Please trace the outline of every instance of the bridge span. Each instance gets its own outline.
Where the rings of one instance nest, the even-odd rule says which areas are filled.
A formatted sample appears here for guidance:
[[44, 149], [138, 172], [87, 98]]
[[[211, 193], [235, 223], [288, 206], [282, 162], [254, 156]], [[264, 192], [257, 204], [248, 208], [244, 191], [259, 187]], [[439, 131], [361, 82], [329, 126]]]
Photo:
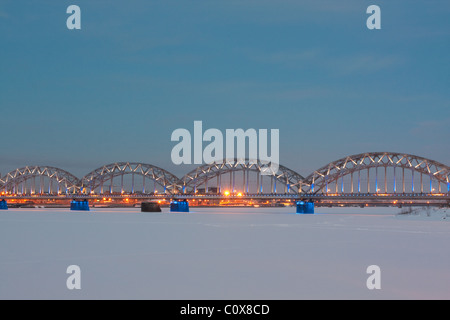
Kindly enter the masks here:
[[180, 200], [187, 200], [198, 205], [213, 205], [239, 204], [251, 206], [261, 204], [270, 204], [274, 205], [281, 204], [284, 206], [294, 205], [299, 200], [313, 202], [318, 206], [392, 206], [396, 207], [409, 206], [421, 206], [450, 207], [450, 194], [353, 194], [270, 194], [234, 194], [234, 195], [208, 194], [185, 194], [171, 195], [159, 194], [155, 195], [133, 194], [121, 194], [99, 195], [67, 194], [69, 195], [11, 195], [5, 198], [13, 201], [25, 203], [29, 202], [66, 203], [72, 200], [87, 200], [99, 204], [134, 204], [146, 201], [158, 201], [159, 203], [166, 204], [175, 199]]
[[102, 202], [103, 198], [112, 199], [116, 201], [151, 199], [157, 200], [178, 198], [196, 201], [261, 201], [265, 200], [274, 202], [302, 200], [313, 201], [319, 205], [363, 204], [386, 205], [449, 205], [450, 189], [450, 167], [439, 162], [415, 155], [391, 152], [374, 152], [348, 156], [331, 162], [305, 176], [282, 165], [278, 165], [278, 172], [267, 171], [270, 166], [258, 160], [244, 159], [228, 159], [210, 164], [202, 165], [180, 178], [164, 169], [150, 164], [134, 162], [118, 162], [102, 166], [79, 178], [63, 169], [47, 166], [29, 166], [12, 171], [0, 178], [0, 191], [2, 197], [18, 201], [43, 200], [56, 201], [72, 198], [83, 198]]

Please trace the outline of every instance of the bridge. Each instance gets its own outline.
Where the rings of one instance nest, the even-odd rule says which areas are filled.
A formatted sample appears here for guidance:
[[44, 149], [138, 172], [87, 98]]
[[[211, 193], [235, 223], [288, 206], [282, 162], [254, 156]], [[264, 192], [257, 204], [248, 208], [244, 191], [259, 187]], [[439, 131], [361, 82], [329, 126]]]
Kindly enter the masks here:
[[49, 166], [29, 166], [17, 169], [0, 178], [0, 192], [4, 198], [20, 201], [29, 200], [44, 200], [53, 201], [77, 198], [90, 199], [94, 201], [135, 201], [149, 199], [164, 201], [177, 198], [214, 204], [221, 202], [289, 202], [299, 200], [313, 201], [320, 205], [334, 206], [349, 205], [378, 205], [382, 206], [421, 205], [450, 206], [450, 167], [436, 161], [409, 154], [386, 152], [373, 152], [348, 156], [331, 162], [306, 176], [300, 174], [282, 165], [278, 165], [278, 172], [267, 171], [268, 165], [258, 160], [244, 159], [227, 159], [215, 163], [202, 165], [180, 178], [164, 169], [150, 164], [131, 162], [120, 162], [102, 166], [80, 178], [62, 169]]

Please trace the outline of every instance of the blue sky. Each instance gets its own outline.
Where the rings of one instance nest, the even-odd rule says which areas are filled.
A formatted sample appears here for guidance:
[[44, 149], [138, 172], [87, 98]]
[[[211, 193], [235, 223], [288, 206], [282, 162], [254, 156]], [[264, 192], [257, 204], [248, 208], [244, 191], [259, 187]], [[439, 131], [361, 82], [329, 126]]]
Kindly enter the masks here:
[[[25, 165], [48, 165], [60, 167], [80, 176], [104, 164], [120, 161], [135, 161], [154, 164], [181, 176], [193, 167], [171, 164], [170, 153], [175, 143], [170, 141], [171, 132], [179, 127], [193, 130], [193, 120], [202, 120], [204, 128], [280, 129], [280, 163], [304, 175], [333, 160], [352, 154], [371, 151], [403, 152], [423, 156], [450, 165], [449, 130], [450, 114], [450, 1], [334, 1], [247, 0], [235, 1], [84, 1], [42, 1], [2, 0], [0, 4], [0, 99], [2, 142], [0, 169], [1, 174]], [[82, 30], [66, 29], [66, 8], [72, 4], [80, 5], [82, 13]], [[371, 3], [381, 6], [382, 30], [368, 30], [366, 9]]]

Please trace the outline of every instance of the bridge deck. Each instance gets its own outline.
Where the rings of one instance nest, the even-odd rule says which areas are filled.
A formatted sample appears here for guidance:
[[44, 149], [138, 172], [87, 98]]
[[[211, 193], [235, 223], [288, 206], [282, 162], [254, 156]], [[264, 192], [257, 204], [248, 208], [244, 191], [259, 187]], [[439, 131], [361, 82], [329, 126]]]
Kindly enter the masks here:
[[391, 205], [419, 205], [450, 206], [450, 194], [399, 193], [393, 194], [360, 194], [356, 193], [342, 194], [310, 194], [306, 193], [298, 194], [280, 194], [265, 193], [261, 194], [224, 195], [218, 194], [104, 194], [100, 195], [92, 194], [72, 194], [56, 195], [46, 194], [24, 195], [10, 195], [2, 197], [7, 200], [38, 201], [61, 201], [74, 199], [103, 200], [106, 198], [116, 201], [128, 201], [161, 200], [170, 201], [171, 199], [202, 200], [211, 200], [236, 202], [237, 201], [262, 200], [275, 202], [304, 200], [307, 201], [313, 201], [319, 205], [339, 206], [342, 205], [378, 205], [382, 206]]

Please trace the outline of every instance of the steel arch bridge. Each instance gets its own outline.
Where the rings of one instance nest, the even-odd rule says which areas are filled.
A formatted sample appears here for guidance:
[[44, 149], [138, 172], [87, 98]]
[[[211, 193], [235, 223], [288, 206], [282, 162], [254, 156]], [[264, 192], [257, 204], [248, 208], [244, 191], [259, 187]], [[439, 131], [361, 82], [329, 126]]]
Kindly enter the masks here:
[[119, 162], [102, 166], [80, 179], [65, 170], [49, 166], [29, 166], [11, 171], [0, 179], [0, 190], [4, 196], [20, 199], [38, 198], [43, 199], [62, 199], [66, 197], [84, 197], [97, 200], [103, 195], [119, 200], [123, 197], [139, 199], [171, 199], [175, 198], [196, 199], [219, 199], [230, 198], [275, 200], [290, 200], [303, 199], [335, 205], [342, 201], [347, 204], [362, 203], [393, 204], [420, 203], [450, 206], [450, 167], [436, 161], [409, 154], [389, 152], [373, 152], [353, 155], [333, 161], [305, 177], [279, 164], [277, 172], [267, 171], [268, 165], [259, 161], [246, 159], [242, 160], [230, 159], [210, 164], [201, 165], [184, 176], [180, 179], [173, 174], [159, 167], [149, 164], [134, 162]]
[[[296, 172], [279, 164], [277, 173], [264, 163], [258, 160], [249, 160], [225, 159], [221, 162], [202, 165], [185, 175], [181, 180], [180, 192], [184, 194], [197, 193], [215, 193], [220, 194], [225, 189], [233, 194], [239, 191], [243, 193], [252, 193], [259, 194], [264, 192], [264, 177], [270, 181], [270, 193], [277, 193], [277, 182], [283, 184], [282, 193], [288, 194], [297, 193], [302, 190], [298, 188], [304, 178]], [[254, 180], [253, 188], [253, 192], [250, 192], [250, 180]], [[236, 180], [241, 178], [242, 184]], [[237, 173], [242, 177], [235, 177]]]
[[[79, 191], [81, 182], [77, 177], [66, 171], [59, 168], [47, 166], [27, 166], [10, 172], [0, 179], [0, 188], [5, 192], [9, 192], [21, 194], [45, 194], [43, 193], [52, 194], [62, 194], [60, 193], [71, 194]], [[39, 178], [38, 187], [36, 185], [36, 178]]]
[[99, 194], [105, 193], [105, 188], [109, 182], [108, 192], [111, 194], [115, 193], [114, 186], [114, 178], [120, 177], [120, 185], [119, 192], [122, 194], [126, 193], [124, 181], [124, 176], [131, 175], [131, 190], [127, 190], [127, 192], [132, 194], [137, 193], [135, 176], [142, 176], [142, 194], [148, 193], [146, 182], [146, 179], [154, 180], [153, 193], [157, 193], [156, 186], [157, 184], [163, 188], [163, 193], [173, 194], [178, 193], [180, 181], [175, 175], [165, 170], [154, 165], [134, 162], [117, 162], [119, 163], [108, 164], [96, 169], [83, 177], [81, 180], [81, 184], [80, 189], [86, 193], [95, 193], [97, 189]]
[[450, 167], [436, 161], [413, 155], [400, 153], [380, 152], [364, 153], [345, 157], [330, 163], [315, 171], [303, 180], [301, 189], [303, 193], [318, 194], [336, 194], [355, 193], [378, 194], [415, 193], [450, 193]]

